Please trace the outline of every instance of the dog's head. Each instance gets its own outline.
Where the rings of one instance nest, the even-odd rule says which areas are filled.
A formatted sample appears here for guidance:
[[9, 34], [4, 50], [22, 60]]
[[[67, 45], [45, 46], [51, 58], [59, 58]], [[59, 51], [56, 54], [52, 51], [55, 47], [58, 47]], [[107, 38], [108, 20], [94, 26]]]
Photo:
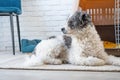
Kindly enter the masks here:
[[80, 30], [86, 27], [86, 25], [87, 25], [92, 22], [90, 15], [89, 16], [86, 12], [82, 11], [76, 11], [69, 19], [67, 23], [67, 27], [65, 28], [63, 28], [61, 29], [63, 33], [68, 34], [72, 33], [72, 32]]

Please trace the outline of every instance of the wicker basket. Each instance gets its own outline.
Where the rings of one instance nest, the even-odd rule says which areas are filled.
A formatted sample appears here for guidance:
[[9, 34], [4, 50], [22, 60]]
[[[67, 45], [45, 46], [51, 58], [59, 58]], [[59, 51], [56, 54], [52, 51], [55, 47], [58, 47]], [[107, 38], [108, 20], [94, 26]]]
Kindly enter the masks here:
[[[100, 36], [102, 40], [109, 41], [113, 42], [117, 44], [120, 44], [120, 18], [119, 20], [120, 16], [120, 11], [119, 6], [120, 8], [120, 2], [119, 2], [120, 0], [80, 0], [79, 6], [83, 9], [81, 10], [87, 11], [87, 13], [89, 13], [91, 15], [93, 23], [94, 23], [98, 32], [98, 33]], [[109, 48], [111, 49], [106, 49], [106, 52], [108, 52], [108, 54], [112, 54], [118, 56], [120, 56], [120, 48]]]

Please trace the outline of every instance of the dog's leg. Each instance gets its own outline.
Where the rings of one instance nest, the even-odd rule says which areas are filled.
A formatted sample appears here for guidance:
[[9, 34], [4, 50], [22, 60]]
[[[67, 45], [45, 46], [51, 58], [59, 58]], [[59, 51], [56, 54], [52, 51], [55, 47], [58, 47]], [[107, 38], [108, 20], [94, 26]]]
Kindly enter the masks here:
[[116, 57], [112, 55], [109, 55], [105, 52], [101, 52], [98, 54], [101, 54], [96, 57], [100, 57], [99, 58], [104, 60], [106, 64], [111, 65], [120, 66], [120, 57]]
[[90, 66], [100, 66], [105, 64], [104, 60], [94, 57], [90, 56], [91, 57], [80, 57], [76, 59], [74, 59], [71, 63], [71, 64], [80, 65], [85, 66], [83, 65]]
[[105, 61], [96, 57], [95, 57], [89, 56], [91, 57], [87, 57], [85, 60], [85, 65], [90, 66], [101, 66], [105, 64]]
[[62, 61], [59, 59], [54, 58], [50, 58], [46, 60], [43, 62], [46, 64], [62, 64]]
[[44, 64], [41, 60], [41, 58], [40, 58], [35, 55], [29, 56], [27, 55], [25, 58], [25, 62], [22, 64], [25, 66], [32, 66], [43, 65]]
[[120, 66], [120, 57], [117, 57], [110, 55], [106, 58], [106, 64], [113, 65]]

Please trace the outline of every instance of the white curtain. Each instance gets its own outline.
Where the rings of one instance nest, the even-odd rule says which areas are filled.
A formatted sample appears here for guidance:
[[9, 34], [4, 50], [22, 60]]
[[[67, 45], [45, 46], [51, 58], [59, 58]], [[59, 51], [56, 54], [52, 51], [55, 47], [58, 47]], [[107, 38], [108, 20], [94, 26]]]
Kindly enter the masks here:
[[73, 5], [71, 15], [76, 11], [79, 9], [79, 1], [81, 0], [73, 0], [73, 4], [72, 7]]
[[66, 26], [67, 26], [67, 22], [70, 16], [71, 17], [79, 8], [79, 1], [81, 0], [72, 0], [72, 6], [71, 4], [72, 8], [70, 14], [69, 14], [65, 24], [63, 25]]

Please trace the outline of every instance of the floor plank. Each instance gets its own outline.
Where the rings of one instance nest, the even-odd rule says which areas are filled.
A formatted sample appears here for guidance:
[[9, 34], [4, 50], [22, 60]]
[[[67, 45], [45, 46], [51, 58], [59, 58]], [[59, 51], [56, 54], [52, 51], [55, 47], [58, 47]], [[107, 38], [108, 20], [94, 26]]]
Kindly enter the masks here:
[[45, 71], [37, 70], [39, 71], [35, 70], [0, 70], [0, 80], [120, 80], [120, 76], [119, 78], [120, 73], [118, 72], [85, 72], [81, 71], [83, 72], [79, 71]]

